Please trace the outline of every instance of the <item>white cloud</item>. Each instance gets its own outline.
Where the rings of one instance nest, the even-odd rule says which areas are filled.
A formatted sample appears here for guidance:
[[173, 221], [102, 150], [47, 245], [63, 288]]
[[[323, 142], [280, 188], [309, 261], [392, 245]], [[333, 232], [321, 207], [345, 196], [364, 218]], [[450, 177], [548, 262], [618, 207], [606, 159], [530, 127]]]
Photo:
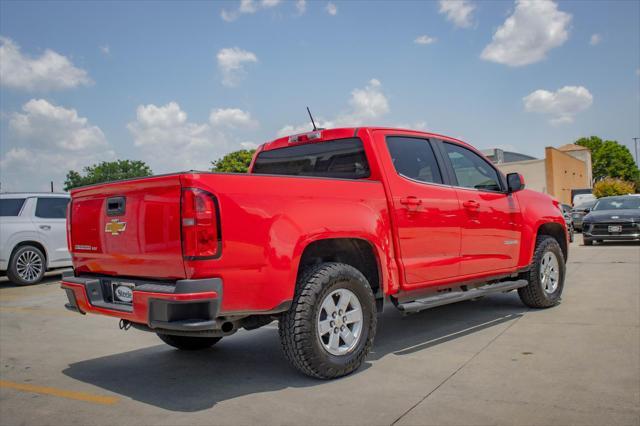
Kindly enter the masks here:
[[254, 0], [240, 0], [237, 10], [231, 10], [231, 11], [224, 9], [221, 10], [221, 18], [225, 21], [230, 22], [234, 21], [244, 14], [253, 14], [257, 12], [261, 9], [268, 9], [273, 8], [281, 4], [282, 0], [261, 0], [258, 2]]
[[576, 114], [590, 107], [593, 102], [593, 97], [589, 90], [581, 86], [566, 86], [554, 92], [544, 90], [537, 90], [523, 98], [524, 106], [526, 111], [549, 115], [551, 116], [550, 123], [557, 124], [572, 123]]
[[108, 45], [104, 45], [99, 47], [100, 50], [103, 54], [108, 55], [110, 54], [110, 46]]
[[306, 5], [306, 0], [296, 0], [295, 5], [297, 12], [301, 15], [305, 13], [307, 4]]
[[41, 90], [57, 90], [73, 88], [82, 85], [90, 85], [92, 81], [85, 70], [75, 67], [68, 58], [52, 50], [48, 49], [37, 58], [33, 58], [23, 55], [19, 46], [9, 38], [0, 37], [0, 84], [10, 88], [32, 91]]
[[266, 8], [271, 8], [276, 6], [280, 4], [281, 2], [281, 0], [262, 0], [261, 3], [262, 6]]
[[222, 126], [232, 128], [254, 128], [258, 125], [257, 121], [253, 120], [250, 113], [236, 108], [228, 108], [224, 109], [220, 108], [212, 111], [210, 115], [210, 123], [214, 126]]
[[517, 0], [515, 10], [495, 32], [491, 43], [485, 47], [481, 54], [482, 59], [510, 66], [523, 66], [537, 62], [545, 58], [547, 51], [560, 46], [568, 39], [568, 29], [572, 16], [559, 10], [557, 4], [550, 0]]
[[422, 45], [427, 45], [435, 43], [437, 40], [436, 38], [428, 36], [429, 35], [421, 35], [414, 40], [414, 43]]
[[222, 84], [228, 87], [236, 87], [246, 74], [245, 64], [258, 62], [257, 56], [252, 52], [241, 49], [237, 47], [232, 48], [224, 48], [219, 51], [217, 55], [217, 60], [218, 66], [222, 73], [223, 79]]
[[351, 98], [349, 102], [352, 107], [352, 112], [347, 115], [347, 121], [352, 121], [358, 125], [365, 120], [376, 118], [386, 114], [389, 110], [388, 100], [381, 90], [381, 84], [379, 80], [375, 79], [371, 79], [368, 85], [363, 89], [356, 89], [352, 91]]
[[256, 149], [259, 145], [253, 142], [248, 142], [241, 142], [240, 144], [243, 149], [252, 150], [252, 149]]
[[333, 16], [337, 15], [338, 11], [337, 7], [334, 3], [330, 2], [326, 4], [326, 10], [329, 15]]
[[602, 37], [601, 35], [596, 33], [596, 34], [591, 35], [590, 40], [590, 45], [593, 46], [600, 44], [601, 40], [602, 42]]
[[218, 158], [227, 152], [245, 145], [234, 142], [234, 137], [223, 130], [257, 125], [248, 112], [237, 109], [218, 109], [211, 111], [209, 123], [197, 123], [189, 121], [187, 115], [176, 102], [170, 102], [159, 107], [153, 104], [138, 106], [136, 113], [136, 120], [129, 123], [127, 127], [133, 136], [135, 145], [141, 152], [156, 173], [194, 169], [205, 170], [210, 167], [210, 162]]
[[439, 5], [439, 14], [445, 14], [448, 21], [453, 22], [456, 27], [465, 28], [471, 27], [473, 24], [473, 13], [476, 6], [467, 0], [440, 0]]
[[[322, 117], [318, 117], [316, 121], [317, 126], [323, 128], [328, 128], [358, 126], [366, 124], [375, 124], [374, 121], [379, 119], [389, 112], [390, 108], [386, 97], [382, 91], [382, 85], [380, 81], [376, 79], [371, 79], [365, 87], [361, 89], [354, 89], [351, 93], [349, 101], [350, 108], [345, 112], [330, 120], [323, 119]], [[287, 124], [278, 131], [278, 136], [283, 136], [300, 133], [312, 130], [311, 123], [309, 122], [304, 124], [294, 125]]]
[[116, 157], [101, 129], [97, 126], [90, 124], [87, 118], [79, 116], [76, 110], [55, 105], [43, 99], [32, 99], [23, 105], [22, 112], [9, 114], [9, 135], [8, 143], [12, 146], [0, 160], [1, 178], [4, 190], [46, 190], [49, 186], [49, 181], [54, 181], [56, 190], [62, 190], [64, 177], [69, 170], [80, 170], [84, 167], [105, 160], [110, 160]]

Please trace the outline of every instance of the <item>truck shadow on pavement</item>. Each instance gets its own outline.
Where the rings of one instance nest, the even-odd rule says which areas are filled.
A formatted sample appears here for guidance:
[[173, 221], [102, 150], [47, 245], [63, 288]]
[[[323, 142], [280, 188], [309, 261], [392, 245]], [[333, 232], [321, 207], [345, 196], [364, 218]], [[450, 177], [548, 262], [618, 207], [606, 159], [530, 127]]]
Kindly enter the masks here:
[[[182, 352], [165, 345], [154, 346], [128, 352], [73, 363], [62, 372], [71, 378], [94, 385], [134, 400], [172, 411], [193, 412], [211, 408], [219, 402], [251, 394], [293, 388], [320, 386], [325, 382], [305, 377], [289, 366], [281, 352], [276, 322], [253, 332], [241, 332], [223, 340], [211, 349], [195, 352]], [[403, 317], [393, 306], [386, 306], [383, 314], [379, 316], [378, 331], [374, 347], [365, 364], [354, 374], [341, 380], [356, 380], [366, 378], [365, 370], [374, 367], [372, 363], [386, 356], [401, 356], [427, 350], [435, 346], [498, 326], [516, 319], [528, 310], [520, 303], [516, 292], [490, 296], [478, 301], [465, 302], [433, 309]]]

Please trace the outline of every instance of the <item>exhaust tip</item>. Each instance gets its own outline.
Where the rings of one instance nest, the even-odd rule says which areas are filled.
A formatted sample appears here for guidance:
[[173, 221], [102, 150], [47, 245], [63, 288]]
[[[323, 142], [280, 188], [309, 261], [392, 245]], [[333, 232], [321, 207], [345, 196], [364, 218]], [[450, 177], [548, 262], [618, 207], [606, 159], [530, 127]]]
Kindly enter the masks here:
[[228, 321], [222, 324], [221, 329], [223, 332], [228, 333], [232, 332], [234, 329], [235, 328], [233, 323]]

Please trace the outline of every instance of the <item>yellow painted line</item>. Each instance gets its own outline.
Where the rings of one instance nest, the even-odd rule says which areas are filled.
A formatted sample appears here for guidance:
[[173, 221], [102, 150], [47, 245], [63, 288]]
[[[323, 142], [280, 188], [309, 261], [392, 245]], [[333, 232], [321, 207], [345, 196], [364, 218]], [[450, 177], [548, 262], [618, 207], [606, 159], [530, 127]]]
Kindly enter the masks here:
[[1, 306], [0, 306], [0, 312], [28, 313], [31, 314], [39, 314], [59, 316], [76, 316], [79, 314], [67, 311], [63, 306], [59, 309], [36, 308], [28, 307]]
[[15, 382], [0, 380], [0, 388], [7, 388], [22, 391], [54, 396], [58, 397], [104, 405], [115, 405], [120, 399], [116, 397], [96, 395], [88, 393], [72, 391], [51, 387], [40, 386]]

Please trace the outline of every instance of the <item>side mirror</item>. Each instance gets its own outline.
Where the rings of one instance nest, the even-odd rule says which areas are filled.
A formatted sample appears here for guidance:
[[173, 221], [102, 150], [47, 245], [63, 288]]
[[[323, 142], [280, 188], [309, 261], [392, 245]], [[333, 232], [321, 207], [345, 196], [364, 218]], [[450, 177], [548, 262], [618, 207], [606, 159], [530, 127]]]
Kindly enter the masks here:
[[518, 173], [510, 173], [506, 176], [507, 180], [508, 192], [511, 193], [519, 191], [525, 189], [525, 184], [524, 179], [522, 175]]
[[585, 208], [584, 211], [585, 214], [588, 214], [591, 210], [591, 208]]

